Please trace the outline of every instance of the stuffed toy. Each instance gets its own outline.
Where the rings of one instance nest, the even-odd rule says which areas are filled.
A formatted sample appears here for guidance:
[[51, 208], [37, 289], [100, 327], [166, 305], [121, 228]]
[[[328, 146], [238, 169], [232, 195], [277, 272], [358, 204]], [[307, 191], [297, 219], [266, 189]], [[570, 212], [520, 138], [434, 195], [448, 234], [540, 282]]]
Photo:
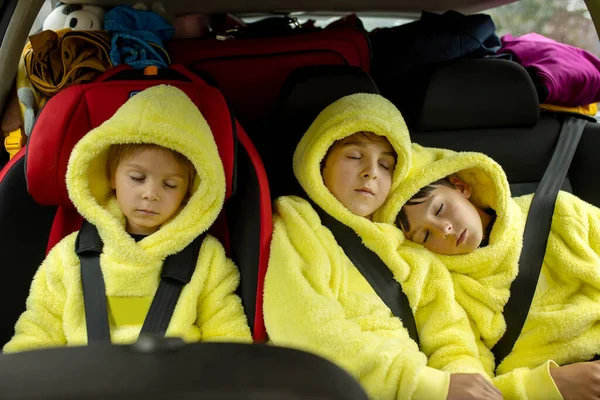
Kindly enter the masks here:
[[25, 112], [23, 116], [23, 127], [25, 135], [29, 137], [32, 131], [35, 120], [36, 114], [36, 103], [35, 96], [33, 90], [27, 87], [22, 87], [17, 90], [17, 96], [20, 102], [25, 108]]
[[44, 21], [43, 26], [43, 30], [50, 30], [57, 31], [61, 29], [68, 28], [75, 30], [102, 30], [105, 10], [101, 7], [89, 5], [67, 4], [59, 4]]

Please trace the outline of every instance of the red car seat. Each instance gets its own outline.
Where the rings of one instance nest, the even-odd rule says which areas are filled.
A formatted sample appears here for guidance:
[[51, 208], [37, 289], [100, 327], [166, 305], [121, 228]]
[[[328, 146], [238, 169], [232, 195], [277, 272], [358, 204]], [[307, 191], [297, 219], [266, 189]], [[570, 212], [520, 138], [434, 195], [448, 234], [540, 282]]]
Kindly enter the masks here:
[[[212, 130], [224, 166], [227, 183], [225, 208], [211, 229], [212, 233], [219, 238], [240, 270], [242, 278], [239, 290], [250, 325], [257, 340], [263, 340], [265, 336], [262, 314], [262, 281], [266, 269], [271, 231], [271, 209], [269, 191], [264, 169], [256, 151], [242, 128], [237, 122], [220, 92], [184, 68], [179, 66], [160, 71], [158, 75], [148, 76], [123, 65], [107, 72], [94, 83], [67, 88], [51, 99], [39, 115], [24, 155], [20, 155], [1, 174], [15, 176], [12, 180], [17, 181], [24, 165], [27, 188], [34, 203], [30, 199], [10, 210], [0, 209], [0, 224], [3, 220], [2, 212], [13, 212], [26, 216], [31, 210], [43, 215], [42, 221], [29, 220], [28, 229], [17, 233], [24, 235], [23, 240], [12, 241], [13, 251], [28, 253], [31, 242], [25, 238], [28, 232], [41, 229], [42, 234], [36, 235], [36, 253], [40, 252], [42, 239], [46, 252], [65, 236], [80, 228], [81, 219], [68, 197], [65, 179], [67, 164], [72, 148], [82, 136], [109, 118], [133, 93], [157, 84], [170, 84], [183, 90], [199, 108]], [[33, 265], [20, 265], [18, 271], [14, 271], [13, 278], [4, 281], [7, 287], [0, 291], [5, 297], [2, 318], [3, 326], [0, 332], [0, 340], [5, 343], [12, 333], [12, 326], [24, 308], [28, 286], [40, 262]], [[9, 184], [4, 178], [0, 183], [0, 194], [3, 186]], [[35, 258], [31, 257], [28, 262], [44, 258], [37, 254]], [[21, 283], [13, 288], [13, 284], [17, 279]], [[46, 209], [37, 204], [51, 207]], [[12, 196], [7, 190], [6, 196]]]

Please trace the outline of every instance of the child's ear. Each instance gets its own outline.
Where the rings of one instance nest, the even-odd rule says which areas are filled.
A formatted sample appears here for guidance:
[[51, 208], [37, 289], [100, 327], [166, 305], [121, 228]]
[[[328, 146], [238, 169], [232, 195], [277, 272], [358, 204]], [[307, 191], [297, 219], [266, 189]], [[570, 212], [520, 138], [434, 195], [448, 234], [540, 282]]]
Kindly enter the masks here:
[[469, 185], [456, 176], [455, 176], [448, 177], [450, 181], [463, 196], [467, 199], [471, 198], [471, 189]]
[[110, 188], [113, 190], [116, 190], [116, 183], [114, 174], [111, 174], [111, 176], [109, 180], [110, 184]]

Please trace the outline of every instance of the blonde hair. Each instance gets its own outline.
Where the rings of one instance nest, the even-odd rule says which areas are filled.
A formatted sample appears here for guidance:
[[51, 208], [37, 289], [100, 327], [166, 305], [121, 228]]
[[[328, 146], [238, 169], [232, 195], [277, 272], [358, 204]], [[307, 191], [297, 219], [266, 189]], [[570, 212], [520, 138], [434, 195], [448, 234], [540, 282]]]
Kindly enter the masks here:
[[135, 155], [144, 150], [151, 149], [164, 149], [169, 151], [173, 154], [177, 161], [187, 169], [189, 178], [188, 191], [188, 195], [191, 191], [193, 182], [196, 174], [196, 170], [192, 162], [182, 154], [176, 151], [154, 144], [114, 144], [109, 147], [107, 158], [107, 174], [110, 181], [115, 176], [116, 170], [120, 162], [124, 159]]

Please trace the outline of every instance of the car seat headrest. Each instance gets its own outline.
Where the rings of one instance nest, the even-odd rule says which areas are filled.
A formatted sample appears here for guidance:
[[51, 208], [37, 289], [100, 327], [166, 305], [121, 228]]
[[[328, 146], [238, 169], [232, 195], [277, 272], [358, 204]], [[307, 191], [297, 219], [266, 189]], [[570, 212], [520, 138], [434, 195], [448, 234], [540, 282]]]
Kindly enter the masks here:
[[348, 95], [358, 93], [379, 93], [375, 84], [368, 74], [358, 67], [344, 66], [310, 66], [296, 69], [289, 75], [284, 84], [277, 103], [274, 122], [269, 130], [272, 134], [267, 140], [257, 144], [265, 165], [271, 184], [271, 192], [273, 196], [296, 194], [299, 187], [293, 174], [292, 163], [293, 153], [301, 138], [322, 110], [337, 100]]
[[199, 80], [193, 81], [177, 81], [160, 79], [152, 81], [130, 79], [109, 81], [73, 86], [65, 89], [49, 100], [40, 113], [28, 143], [26, 166], [27, 187], [34, 200], [40, 204], [73, 208], [67, 192], [65, 177], [70, 153], [77, 142], [88, 132], [110, 118], [123, 103], [132, 95], [151, 86], [162, 84], [167, 84], [177, 87], [186, 93], [199, 109], [207, 121], [213, 133], [224, 167], [226, 179], [226, 199], [232, 194], [234, 178], [234, 156], [235, 139], [231, 115], [224, 99], [218, 90]]
[[290, 74], [284, 84], [277, 105], [279, 118], [293, 125], [299, 132], [304, 133], [322, 110], [335, 101], [345, 96], [357, 93], [380, 93], [372, 79], [361, 69], [357, 67], [341, 66], [311, 66], [297, 69]]
[[515, 62], [498, 59], [470, 59], [455, 61], [424, 69], [418, 74], [401, 79], [394, 85], [395, 89], [385, 93], [398, 107], [403, 114], [410, 129], [417, 131], [431, 131], [490, 128], [531, 127], [538, 123], [540, 113], [538, 96], [533, 82], [525, 69]]

